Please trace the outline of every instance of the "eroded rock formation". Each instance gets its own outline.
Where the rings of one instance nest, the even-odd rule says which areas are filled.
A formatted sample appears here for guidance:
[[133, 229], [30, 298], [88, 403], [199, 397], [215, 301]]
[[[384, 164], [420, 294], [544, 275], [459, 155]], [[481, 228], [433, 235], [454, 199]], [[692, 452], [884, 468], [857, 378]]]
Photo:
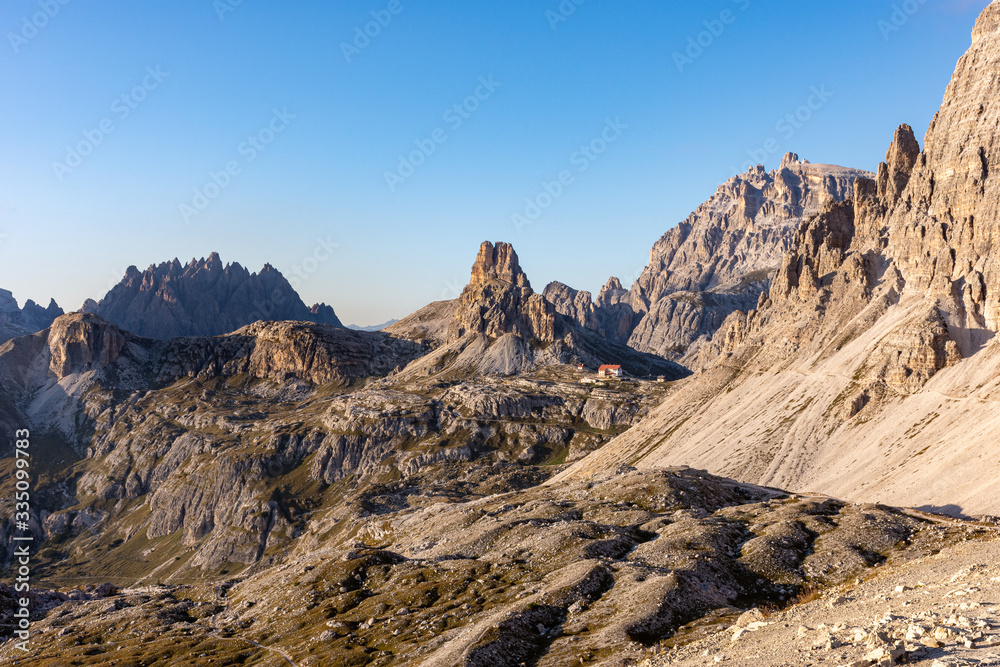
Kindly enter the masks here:
[[[829, 165], [811, 164], [790, 153], [784, 157], [779, 168], [768, 173], [761, 165], [726, 182], [684, 222], [664, 234], [651, 249], [649, 264], [627, 292], [616, 277], [611, 279], [593, 304], [590, 295], [553, 282], [544, 293], [559, 312], [573, 318], [579, 324], [638, 350], [676, 359], [690, 365], [702, 365], [714, 360], [703, 348], [731, 313], [751, 308], [769, 287], [771, 278], [781, 265], [782, 256], [794, 247], [796, 233], [802, 221], [822, 211], [825, 206], [852, 199], [856, 180], [872, 178], [875, 174]], [[912, 154], [912, 145], [902, 146], [883, 177], [885, 188], [894, 187]]]
[[222, 335], [258, 321], [303, 321], [342, 326], [332, 308], [324, 304], [307, 307], [283, 275], [268, 264], [258, 273], [251, 273], [236, 262], [224, 266], [218, 254], [213, 252], [208, 259], [194, 260], [184, 266], [177, 260], [150, 267], [143, 272], [130, 266], [124, 278], [98, 304], [89, 299], [83, 309], [140, 336], [162, 339], [184, 336]]

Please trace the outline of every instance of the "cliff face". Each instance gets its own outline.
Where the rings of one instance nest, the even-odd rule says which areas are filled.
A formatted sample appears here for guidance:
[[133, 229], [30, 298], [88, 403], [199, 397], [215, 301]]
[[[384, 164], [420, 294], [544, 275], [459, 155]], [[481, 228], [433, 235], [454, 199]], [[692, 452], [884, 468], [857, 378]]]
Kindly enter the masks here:
[[723, 361], [670, 397], [651, 418], [579, 465], [576, 474], [626, 463], [659, 465], [682, 461], [757, 482], [863, 500], [877, 500], [907, 505], [945, 504], [969, 512], [996, 512], [1000, 502], [991, 473], [1000, 463], [994, 435], [1000, 424], [994, 405], [1000, 398], [1000, 312], [1000, 81], [1000, 3], [994, 1], [979, 18], [970, 50], [961, 58], [921, 152], [910, 127], [900, 126], [875, 179], [858, 179], [849, 202], [832, 202], [801, 225], [770, 289], [754, 309], [732, 313], [711, 343]]
[[544, 293], [560, 312], [574, 319], [578, 324], [635, 349], [675, 359], [687, 365], [700, 365], [706, 344], [729, 315], [738, 310], [752, 308], [770, 285], [770, 279], [780, 266], [783, 255], [792, 249], [796, 231], [803, 220], [820, 212], [828, 204], [852, 199], [856, 180], [875, 176], [871, 173], [829, 165], [811, 164], [790, 153], [785, 156], [778, 170], [768, 172], [761, 166], [730, 179], [682, 223], [668, 232], [652, 247], [649, 263], [628, 292], [613, 277], [595, 302], [590, 302], [590, 295], [553, 282]]
[[117, 361], [126, 343], [126, 335], [118, 327], [108, 324], [95, 315], [74, 313], [57, 319], [50, 328], [48, 337], [49, 349], [49, 370], [56, 377], [61, 379], [69, 375], [99, 369], [110, 365]]
[[83, 309], [138, 335], [160, 339], [182, 336], [221, 335], [258, 321], [302, 321], [342, 326], [332, 308], [324, 304], [307, 307], [281, 273], [268, 264], [258, 273], [251, 273], [237, 263], [224, 266], [215, 252], [208, 259], [192, 260], [186, 267], [177, 261], [151, 266], [142, 273], [131, 266], [122, 281], [98, 303], [89, 300]]
[[796, 154], [786, 154], [778, 170], [767, 172], [760, 166], [725, 183], [682, 224], [666, 233], [652, 248], [650, 262], [630, 291], [629, 304], [642, 317], [627, 343], [634, 348], [661, 354], [672, 353], [689, 362], [691, 347], [711, 337], [730, 313], [754, 304], [769, 287], [769, 279], [780, 265], [782, 256], [791, 250], [797, 228], [803, 220], [819, 212], [827, 204], [852, 198], [855, 180], [872, 175], [863, 171], [801, 161]]
[[660, 298], [678, 291], [703, 291], [739, 281], [748, 274], [767, 269], [776, 269], [785, 253], [791, 250], [794, 233], [802, 220], [818, 212], [830, 201], [842, 201], [851, 197], [855, 179], [871, 175], [858, 170], [799, 161], [797, 154], [787, 154], [778, 170], [767, 172], [761, 166], [729, 180], [685, 221], [665, 234], [653, 247], [649, 264], [631, 290], [631, 302], [636, 309], [646, 311]]
[[958, 341], [967, 355], [998, 330], [1000, 299], [1000, 220], [996, 217], [1000, 201], [1000, 182], [997, 178], [997, 167], [1000, 162], [1000, 84], [997, 79], [1000, 72], [1000, 5], [994, 2], [987, 8], [975, 26], [972, 48], [962, 57], [945, 94], [942, 106], [931, 124], [926, 137], [925, 150], [915, 164], [909, 183], [887, 220], [887, 254], [894, 259], [906, 283], [906, 292], [920, 292], [944, 298], [943, 310], [951, 328], [960, 333]]

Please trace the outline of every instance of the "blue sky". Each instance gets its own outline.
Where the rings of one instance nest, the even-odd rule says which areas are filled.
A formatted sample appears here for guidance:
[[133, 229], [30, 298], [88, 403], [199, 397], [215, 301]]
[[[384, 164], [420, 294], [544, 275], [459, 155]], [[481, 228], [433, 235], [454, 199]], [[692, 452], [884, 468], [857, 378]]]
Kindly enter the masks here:
[[[655, 0], [368, 0], [346, 3], [263, 0], [165, 0], [140, 3], [104, 0], [4, 0], [0, 10], [0, 284], [22, 301], [55, 298], [68, 311], [104, 294], [128, 266], [207, 256], [212, 250], [255, 271], [268, 261], [294, 281], [306, 302], [326, 301], [347, 322], [374, 324], [459, 293], [481, 240], [511, 241], [537, 291], [553, 279], [596, 292], [611, 274], [629, 283], [646, 262], [651, 245], [753, 158], [775, 168], [786, 150], [808, 160], [872, 169], [882, 159], [896, 125], [909, 122], [922, 138], [986, 0], [844, 0], [834, 3], [750, 0], [708, 0], [696, 3]], [[807, 102], [815, 87], [830, 97], [791, 131], [777, 123]], [[773, 137], [778, 150], [762, 150]]]

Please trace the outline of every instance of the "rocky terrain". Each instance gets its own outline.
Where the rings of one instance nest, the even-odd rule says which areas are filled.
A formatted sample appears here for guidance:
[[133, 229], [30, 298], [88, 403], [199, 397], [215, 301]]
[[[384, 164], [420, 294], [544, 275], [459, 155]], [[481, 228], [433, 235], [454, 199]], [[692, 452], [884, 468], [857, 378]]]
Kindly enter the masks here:
[[[334, 506], [348, 518], [363, 510], [349, 505], [377, 485], [412, 485], [426, 469], [454, 464], [489, 471], [477, 482], [455, 481], [459, 488], [471, 485], [498, 489], [543, 481], [560, 463], [579, 459], [642, 418], [670, 387], [666, 383], [622, 381], [606, 386], [581, 386], [576, 366], [544, 366], [517, 378], [453, 372], [424, 373], [425, 358], [435, 355], [432, 342], [303, 322], [254, 323], [225, 336], [179, 338], [163, 341], [138, 337], [88, 312], [60, 316], [47, 331], [10, 341], [0, 348], [0, 418], [8, 429], [31, 427], [40, 459], [51, 465], [39, 495], [46, 500], [35, 518], [42, 535], [60, 545], [51, 552], [60, 574], [103, 571], [117, 581], [168, 565], [162, 576], [195, 568], [203, 574], [220, 571], [235, 561], [246, 567], [274, 557], [300, 537], [300, 513]], [[137, 570], [122, 568], [117, 558], [133, 547], [161, 551]], [[112, 538], [126, 543], [119, 551], [103, 552]], [[105, 537], [94, 542], [91, 528], [106, 526]], [[6, 516], [0, 534], [9, 535], [10, 524]]]
[[617, 278], [612, 277], [599, 293], [596, 302], [590, 292], [576, 290], [560, 282], [549, 283], [542, 295], [555, 306], [556, 311], [573, 319], [578, 325], [597, 332], [609, 339], [622, 344], [626, 343], [640, 318], [628, 303], [628, 293]]
[[733, 313], [712, 342], [721, 361], [676, 392], [647, 420], [568, 474], [586, 474], [617, 465], [658, 466], [682, 462], [750, 481], [856, 499], [942, 508], [954, 514], [990, 512], [1000, 501], [992, 473], [1000, 463], [995, 441], [1000, 380], [998, 229], [1000, 138], [1000, 99], [996, 74], [1000, 69], [1000, 4], [993, 2], [977, 21], [970, 50], [960, 59], [941, 108], [927, 132], [922, 152], [909, 126], [900, 127], [875, 178], [857, 180], [851, 201], [828, 204], [820, 214], [804, 222], [770, 289], [753, 310]]
[[31, 334], [47, 328], [56, 317], [65, 313], [52, 299], [47, 308], [43, 308], [29, 299], [21, 309], [11, 291], [0, 289], [0, 344], [15, 337]]
[[[663, 651], [665, 637], [685, 646], [715, 628], [742, 622], [749, 634], [765, 626], [735, 620], [748, 609], [780, 609], [808, 590], [844, 585], [848, 591], [857, 581], [930, 555], [953, 544], [990, 539], [994, 530], [972, 524], [945, 524], [885, 507], [851, 505], [826, 498], [790, 496], [774, 490], [738, 484], [689, 469], [650, 471], [623, 470], [586, 482], [568, 482], [497, 494], [484, 488], [459, 498], [427, 487], [404, 487], [371, 501], [368, 515], [349, 522], [334, 512], [320, 510], [303, 516], [301, 539], [271, 567], [236, 570], [220, 584], [168, 581], [117, 591], [112, 587], [65, 590], [66, 599], [35, 624], [42, 640], [31, 664], [145, 664], [442, 665], [513, 667], [520, 665], [633, 665]], [[822, 628], [813, 628], [808, 639], [823, 651]], [[17, 659], [9, 643], [0, 648], [5, 659]], [[844, 626], [828, 631], [835, 638], [849, 634]]]
[[619, 364], [633, 377], [678, 379], [689, 374], [686, 368], [656, 355], [638, 352], [579, 323], [575, 318], [562, 314], [550, 300], [534, 292], [527, 277], [521, 269], [516, 252], [509, 244], [483, 242], [473, 265], [470, 280], [458, 300], [433, 304], [388, 328], [387, 332], [432, 344], [438, 349], [405, 370], [409, 376], [432, 375], [443, 377], [464, 377], [471, 373], [511, 375], [559, 364], [583, 365], [594, 372], [602, 364]]
[[83, 309], [140, 336], [163, 339], [185, 336], [211, 336], [229, 333], [254, 322], [288, 320], [342, 326], [332, 308], [324, 304], [307, 307], [281, 273], [266, 264], [259, 273], [252, 273], [237, 263], [224, 266], [218, 254], [213, 252], [208, 259], [194, 260], [183, 266], [176, 258], [171, 262], [149, 267], [143, 272], [132, 266], [121, 281], [99, 302], [88, 300]]
[[851, 199], [857, 179], [873, 177], [872, 173], [829, 165], [811, 164], [787, 153], [778, 169], [768, 172], [760, 166], [730, 179], [686, 220], [666, 233], [651, 249], [650, 262], [627, 293], [616, 277], [611, 279], [594, 302], [589, 292], [579, 292], [559, 283], [551, 283], [543, 294], [561, 312], [584, 326], [635, 349], [675, 359], [689, 366], [709, 365], [703, 347], [732, 312], [752, 309], [781, 265], [782, 256], [792, 249], [797, 229], [803, 220], [821, 211], [826, 204]]
[[758, 664], [793, 667], [825, 664], [849, 667], [870, 667], [874, 665], [912, 664], [927, 667], [959, 667], [1000, 664], [1000, 570], [997, 566], [1000, 544], [994, 539], [985, 543], [961, 544], [898, 567], [887, 567], [845, 585], [808, 596], [808, 602], [780, 613], [765, 613], [758, 609], [748, 611], [731, 623], [720, 624], [705, 638], [638, 663], [642, 667], [663, 667], [667, 665]]

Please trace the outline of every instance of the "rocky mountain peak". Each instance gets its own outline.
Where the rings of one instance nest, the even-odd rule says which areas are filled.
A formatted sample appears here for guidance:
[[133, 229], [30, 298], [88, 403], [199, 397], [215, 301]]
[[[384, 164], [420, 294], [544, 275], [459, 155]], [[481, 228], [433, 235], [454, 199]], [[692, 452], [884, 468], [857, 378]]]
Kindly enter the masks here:
[[921, 151], [911, 126], [903, 124], [896, 130], [893, 141], [887, 153], [885, 162], [880, 164], [876, 179], [879, 196], [888, 202], [890, 206], [895, 204], [899, 199], [908, 182]]
[[0, 289], [0, 312], [11, 312], [15, 310], [20, 310], [20, 308], [12, 293], [8, 290]]
[[792, 249], [801, 222], [821, 212], [826, 206], [854, 198], [856, 181], [875, 178], [870, 172], [824, 164], [812, 164], [793, 153], [785, 154], [778, 169], [767, 172], [761, 164], [728, 180], [683, 222], [663, 235], [652, 248], [648, 265], [620, 303], [629, 305], [635, 314], [630, 320], [620, 315], [621, 331], [633, 349], [683, 359], [698, 341], [711, 336], [730, 313], [753, 306], [769, 287], [770, 277], [782, 265], [782, 257]]
[[490, 338], [497, 338], [512, 333], [529, 340], [546, 341], [555, 340], [556, 312], [552, 304], [540, 295], [534, 293], [526, 276], [520, 267], [517, 255], [510, 244], [484, 242], [480, 248], [472, 269], [470, 282], [463, 291], [456, 314], [448, 329], [448, 341], [455, 341], [470, 333], [482, 334]]
[[617, 277], [611, 277], [599, 292], [597, 302], [599, 306], [606, 306], [615, 304], [621, 301], [628, 293]]
[[801, 161], [798, 154], [791, 152], [787, 152], [783, 157], [779, 169], [789, 168], [796, 165], [801, 163]]
[[482, 242], [476, 260], [472, 268], [470, 285], [476, 285], [491, 281], [497, 281], [517, 286], [530, 288], [530, 284], [519, 264], [518, 256], [510, 244], [499, 242], [495, 244], [488, 242]]
[[163, 339], [186, 336], [221, 335], [258, 321], [302, 321], [342, 326], [333, 309], [325, 303], [307, 307], [281, 273], [266, 263], [259, 273], [252, 273], [238, 263], [224, 265], [218, 253], [212, 252], [207, 259], [193, 259], [185, 266], [178, 259], [149, 267], [143, 272], [130, 266], [122, 280], [98, 303], [88, 301], [83, 310], [97, 314], [104, 319], [140, 336]]

